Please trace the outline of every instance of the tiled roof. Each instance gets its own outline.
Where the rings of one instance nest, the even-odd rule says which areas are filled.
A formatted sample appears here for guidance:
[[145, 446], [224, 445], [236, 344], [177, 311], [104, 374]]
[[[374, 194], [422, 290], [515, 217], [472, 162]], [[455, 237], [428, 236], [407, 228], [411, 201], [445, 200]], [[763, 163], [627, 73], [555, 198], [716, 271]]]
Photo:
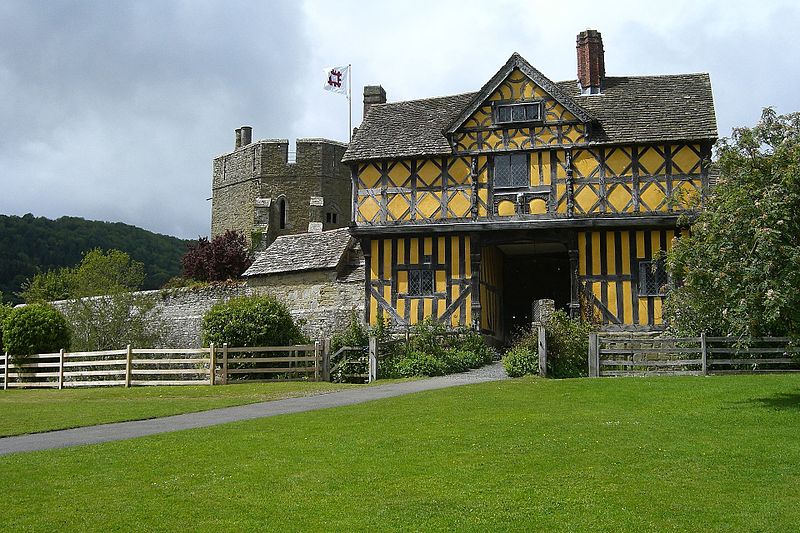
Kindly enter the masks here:
[[623, 77], [606, 77], [603, 94], [580, 96], [576, 79], [556, 84], [596, 118], [597, 122], [594, 126], [592, 140], [600, 143], [649, 142], [685, 140], [714, 139], [718, 136], [710, 78], [707, 73], [674, 75]]
[[[602, 95], [580, 96], [576, 79], [554, 84], [594, 118], [592, 141], [605, 144], [686, 140], [717, 139], [717, 130], [710, 79], [707, 73], [677, 75], [622, 77], [606, 77], [604, 91]], [[401, 102], [373, 105], [351, 142], [343, 158], [345, 162], [362, 160], [451, 154], [451, 148], [443, 131], [462, 113], [477, 93], [467, 93], [458, 95]]]
[[351, 241], [348, 227], [324, 232], [280, 236], [263, 252], [259, 253], [254, 262], [244, 273], [244, 277], [275, 274], [299, 271], [333, 269], [338, 266]]

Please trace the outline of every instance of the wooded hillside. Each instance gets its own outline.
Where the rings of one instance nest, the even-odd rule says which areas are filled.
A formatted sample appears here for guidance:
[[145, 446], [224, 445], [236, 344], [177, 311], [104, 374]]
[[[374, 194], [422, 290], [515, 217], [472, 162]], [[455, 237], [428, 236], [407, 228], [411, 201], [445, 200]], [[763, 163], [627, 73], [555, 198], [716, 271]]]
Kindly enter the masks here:
[[146, 275], [144, 289], [158, 288], [171, 277], [179, 275], [181, 271], [180, 258], [186, 250], [188, 241], [169, 236], [158, 234], [128, 224], [91, 221], [76, 217], [62, 217], [56, 220], [26, 214], [22, 217], [0, 215], [0, 290], [5, 298], [18, 302], [16, 295], [22, 283], [37, 272], [67, 266], [74, 266], [80, 262], [83, 252], [98, 247], [102, 249], [117, 249], [128, 253], [132, 259], [144, 263]]

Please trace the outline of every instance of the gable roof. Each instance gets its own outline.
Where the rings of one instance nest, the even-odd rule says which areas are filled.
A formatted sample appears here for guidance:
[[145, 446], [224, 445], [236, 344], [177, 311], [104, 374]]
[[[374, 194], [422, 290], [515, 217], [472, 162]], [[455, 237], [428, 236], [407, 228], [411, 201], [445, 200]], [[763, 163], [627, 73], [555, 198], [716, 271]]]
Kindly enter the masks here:
[[536, 69], [515, 51], [504, 66], [473, 96], [472, 100], [462, 112], [456, 117], [446, 129], [446, 133], [454, 133], [472, 115], [510, 74], [514, 69], [518, 69], [547, 93], [560, 104], [583, 122], [588, 122], [592, 121], [592, 116], [569, 96], [562, 91], [560, 87]]
[[265, 251], [258, 254], [253, 263], [243, 274], [244, 277], [275, 274], [300, 271], [334, 269], [338, 267], [351, 241], [348, 227], [316, 233], [307, 233], [279, 236]]
[[649, 76], [606, 77], [603, 93], [595, 95], [579, 96], [577, 79], [556, 84], [565, 92], [576, 98], [596, 119], [592, 132], [592, 141], [599, 143], [650, 142], [683, 140], [716, 139], [718, 134], [710, 78], [707, 73]]
[[[591, 142], [596, 144], [639, 143], [670, 141], [716, 140], [717, 136], [716, 120], [710, 79], [707, 73], [654, 76], [605, 77], [604, 93], [597, 95], [580, 96], [577, 79], [554, 83], [557, 91], [576, 102], [593, 117]], [[476, 101], [484, 101], [479, 92], [418, 100], [373, 105], [351, 141], [343, 158], [343, 162], [404, 157], [425, 157], [453, 154], [445, 132], [464, 115], [466, 109]]]

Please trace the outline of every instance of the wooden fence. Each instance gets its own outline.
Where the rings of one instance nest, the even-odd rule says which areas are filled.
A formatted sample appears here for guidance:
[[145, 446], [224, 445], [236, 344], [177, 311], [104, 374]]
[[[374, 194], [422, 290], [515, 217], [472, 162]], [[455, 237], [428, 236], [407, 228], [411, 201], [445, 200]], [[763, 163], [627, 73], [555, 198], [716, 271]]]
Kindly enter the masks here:
[[103, 386], [223, 384], [236, 381], [249, 381], [321, 380], [323, 370], [322, 342], [312, 344], [276, 347], [218, 347], [190, 349], [143, 349], [128, 347], [123, 350], [88, 352], [64, 352], [32, 355], [14, 363], [14, 358], [6, 352], [0, 366], [0, 377], [3, 389], [16, 388], [62, 388]]
[[651, 337], [636, 335], [606, 334], [593, 333], [589, 336], [589, 377], [614, 376], [670, 375], [700, 375], [730, 373], [800, 372], [800, 347], [792, 344], [791, 339], [778, 337], [751, 339], [746, 343], [727, 337], [708, 337], [704, 334], [698, 337]]

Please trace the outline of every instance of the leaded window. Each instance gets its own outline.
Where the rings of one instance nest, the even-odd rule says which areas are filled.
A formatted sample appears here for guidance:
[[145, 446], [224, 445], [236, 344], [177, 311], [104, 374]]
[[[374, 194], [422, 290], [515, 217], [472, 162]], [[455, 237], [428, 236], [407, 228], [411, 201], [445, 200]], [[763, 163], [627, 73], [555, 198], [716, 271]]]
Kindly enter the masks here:
[[495, 156], [494, 161], [494, 187], [528, 187], [530, 182], [529, 173], [528, 155], [524, 153], [513, 153], [511, 154], [500, 154]]
[[541, 106], [538, 101], [533, 103], [524, 103], [516, 104], [498, 105], [496, 109], [496, 123], [501, 124], [505, 123], [538, 121], [541, 117]]
[[638, 292], [639, 296], [660, 296], [667, 292], [668, 286], [668, 275], [666, 269], [665, 263], [663, 259], [659, 259], [652, 261], [639, 261], [639, 273]]
[[408, 295], [413, 296], [425, 296], [434, 294], [434, 271], [430, 269], [413, 269], [408, 271]]

